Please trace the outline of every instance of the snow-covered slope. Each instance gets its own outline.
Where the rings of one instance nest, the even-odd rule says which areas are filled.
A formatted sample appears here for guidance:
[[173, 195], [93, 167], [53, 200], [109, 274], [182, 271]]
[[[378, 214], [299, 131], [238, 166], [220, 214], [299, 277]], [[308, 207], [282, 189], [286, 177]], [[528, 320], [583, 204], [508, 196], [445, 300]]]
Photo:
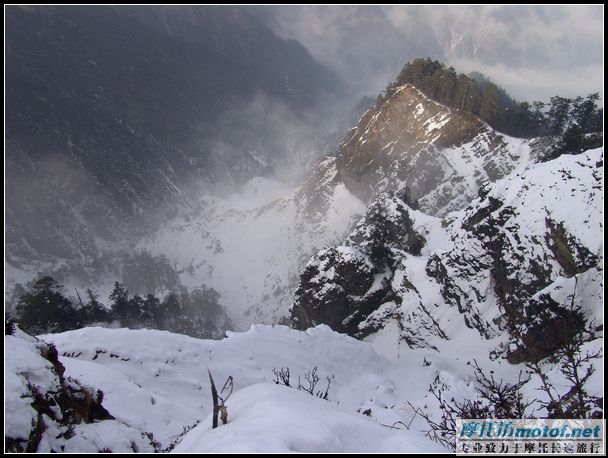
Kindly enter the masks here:
[[[302, 451], [357, 451], [365, 438], [371, 441], [362, 449], [393, 451], [433, 451], [439, 448], [416, 430], [408, 432], [392, 430], [379, 424], [391, 425], [397, 421], [409, 421], [413, 414], [406, 401], [423, 405], [427, 387], [444, 363], [433, 367], [422, 365], [423, 354], [413, 354], [399, 367], [375, 352], [370, 345], [321, 326], [302, 332], [279, 326], [258, 325], [243, 333], [230, 333], [228, 338], [220, 341], [200, 340], [163, 331], [91, 328], [40, 337], [56, 345], [67, 374], [104, 391], [104, 405], [117, 420], [131, 428], [150, 433], [163, 449], [181, 439], [184, 432], [201, 420], [201, 424], [185, 436], [184, 443], [175, 451], [279, 451], [288, 449]], [[211, 432], [209, 417], [211, 403], [207, 367], [211, 370], [217, 383], [221, 383], [230, 375], [234, 376], [235, 394], [228, 400], [229, 424]], [[292, 387], [316, 366], [320, 380], [318, 389], [325, 390], [328, 377], [333, 376], [327, 401], [273, 384], [273, 369], [290, 368]], [[254, 433], [271, 424], [276, 425], [256, 440]], [[273, 407], [271, 411], [259, 418], [264, 409]], [[326, 431], [319, 436], [319, 427]]]
[[[474, 396], [475, 379], [467, 362], [474, 360], [486, 371], [492, 370], [497, 379], [515, 380], [522, 368], [503, 359], [490, 359], [489, 352], [497, 340], [480, 340], [477, 331], [465, 326], [449, 340], [437, 341], [438, 352], [404, 346], [396, 351], [393, 342], [376, 333], [373, 345], [336, 332], [323, 325], [302, 332], [282, 326], [258, 325], [243, 333], [231, 333], [222, 341], [200, 340], [163, 331], [91, 328], [38, 337], [56, 346], [67, 377], [74, 377], [94, 389], [103, 390], [103, 405], [115, 419], [77, 426], [88, 431], [90, 443], [68, 438], [59, 442], [48, 439], [51, 445], [64, 444], [67, 450], [94, 451], [97, 444], [107, 444], [110, 437], [114, 442], [112, 451], [129, 450], [131, 439], [141, 451], [151, 448], [151, 438], [156, 449], [180, 452], [287, 451], [365, 451], [429, 452], [446, 451], [423, 435], [430, 426], [412, 411], [417, 407], [436, 420], [440, 415], [436, 401], [429, 392], [429, 385], [440, 382], [457, 399]], [[229, 422], [211, 431], [210, 413], [212, 408], [207, 367], [211, 370], [217, 384], [221, 386], [229, 375], [234, 378], [234, 393], [227, 401]], [[22, 370], [24, 358], [7, 360], [8, 380], [19, 377], [26, 382], [38, 384], [53, 373], [47, 366], [26, 372]], [[7, 401], [6, 412], [12, 434], [27, 433], [30, 429], [16, 395]], [[328, 377], [332, 377], [326, 401], [296, 389], [299, 381], [307, 387], [306, 375], [316, 368], [319, 379], [316, 390], [325, 391]], [[603, 372], [599, 369], [587, 383], [590, 394], [602, 395]], [[290, 368], [290, 388], [276, 385], [274, 370]], [[21, 337], [7, 338], [7, 354], [22, 355], [15, 350], [25, 345]], [[527, 398], [539, 398], [537, 381], [533, 380], [523, 390]], [[374, 347], [391, 352], [391, 360], [377, 352]], [[398, 421], [411, 426], [406, 431]], [[597, 340], [590, 349], [597, 349]]]
[[[153, 445], [142, 429], [130, 426], [121, 421], [113, 418], [101, 404], [102, 398], [96, 390], [91, 387], [96, 385], [97, 376], [93, 385], [83, 384], [80, 377], [77, 381], [71, 377], [77, 374], [61, 365], [54, 348], [16, 329], [14, 335], [5, 336], [5, 440], [6, 452], [98, 452], [111, 450], [118, 452], [154, 452]], [[90, 375], [104, 371], [98, 365]], [[121, 383], [120, 377], [115, 383]]]
[[335, 330], [373, 341], [391, 342], [395, 352], [403, 343], [412, 348], [426, 347], [437, 350], [440, 340], [452, 340], [466, 327], [474, 329], [484, 338], [507, 337], [506, 328], [514, 325], [523, 336], [526, 348], [506, 348], [506, 341], [495, 343], [513, 362], [547, 356], [555, 346], [554, 323], [535, 319], [539, 308], [568, 308], [575, 294], [574, 306], [581, 306], [587, 318], [602, 320], [603, 225], [603, 150], [597, 149], [576, 156], [564, 155], [547, 162], [535, 164], [483, 188], [479, 196], [462, 211], [450, 214], [443, 221], [412, 209], [400, 199], [387, 193], [380, 194], [342, 245], [321, 250], [309, 262], [303, 272], [292, 312], [293, 324], [301, 329], [327, 322]]
[[211, 429], [211, 416], [207, 417], [201, 426], [187, 435], [173, 451], [177, 453], [224, 452], [312, 452], [319, 453], [331, 451], [335, 453], [424, 452], [446, 452], [440, 445], [431, 443], [419, 431], [405, 431], [390, 429], [374, 423], [360, 413], [347, 413], [336, 408], [333, 404], [287, 387], [268, 384], [256, 384], [239, 391], [230, 401], [230, 409], [233, 421], [215, 431]]
[[245, 329], [253, 323], [272, 323], [286, 317], [298, 282], [300, 270], [312, 253], [326, 244], [336, 243], [343, 237], [353, 220], [363, 213], [365, 206], [342, 185], [334, 184], [335, 167], [333, 158], [322, 161], [325, 165], [318, 175], [317, 190], [322, 192], [318, 202], [303, 194], [302, 189], [289, 189], [280, 183], [264, 178], [256, 178], [247, 183], [239, 192], [224, 198], [202, 198], [198, 217], [173, 220], [162, 226], [155, 236], [140, 243], [138, 247], [148, 249], [154, 254], [164, 254], [181, 269], [180, 279], [185, 286], [194, 287], [204, 283], [218, 290], [222, 296], [220, 300], [227, 308], [238, 329]]
[[[447, 380], [461, 396], [471, 391], [472, 376], [465, 363], [477, 354], [480, 364], [491, 365], [501, 375], [512, 378], [518, 369], [505, 362], [492, 363], [487, 357], [488, 344], [477, 342], [473, 330], [461, 335], [460, 350], [453, 351], [454, 342], [444, 342], [441, 353], [430, 353], [424, 349], [410, 350], [399, 359], [392, 361], [379, 354], [367, 343], [333, 331], [322, 325], [302, 332], [281, 326], [258, 325], [243, 333], [231, 333], [222, 341], [200, 340], [163, 331], [93, 328], [40, 336], [57, 347], [66, 374], [104, 392], [104, 406], [115, 419], [130, 430], [152, 434], [160, 449], [166, 449], [183, 439], [176, 451], [326, 451], [437, 451], [439, 447], [420, 432], [429, 428], [418, 416], [409, 431], [388, 428], [399, 420], [408, 424], [414, 415], [409, 402], [435, 416], [439, 414], [427, 388], [438, 375]], [[228, 424], [210, 432], [211, 399], [207, 367], [219, 386], [229, 375], [234, 377], [235, 393], [228, 401]], [[275, 384], [273, 369], [290, 368], [291, 385], [297, 387], [298, 379], [306, 386], [305, 376], [316, 367], [320, 379], [317, 389], [326, 390], [327, 378], [333, 376], [326, 401]], [[254, 436], [256, 431], [266, 431], [262, 437]], [[198, 421], [196, 428], [184, 435]]]

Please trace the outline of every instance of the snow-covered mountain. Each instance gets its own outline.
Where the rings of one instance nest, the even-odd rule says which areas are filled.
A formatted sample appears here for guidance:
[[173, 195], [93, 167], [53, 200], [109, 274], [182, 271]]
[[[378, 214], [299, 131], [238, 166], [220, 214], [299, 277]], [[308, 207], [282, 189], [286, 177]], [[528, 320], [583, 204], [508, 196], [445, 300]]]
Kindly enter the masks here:
[[[513, 138], [482, 121], [494, 117], [503, 91], [454, 73], [424, 77], [438, 62], [408, 68], [375, 100], [365, 97], [355, 106], [351, 128], [338, 140], [347, 113], [340, 98], [343, 83], [296, 41], [280, 38], [245, 7], [10, 7], [6, 10], [7, 46], [6, 204], [5, 315], [5, 452], [442, 452], [455, 447], [434, 433], [448, 399], [482, 409], [476, 418], [499, 417], [495, 405], [523, 401], [518, 417], [603, 417], [603, 151], [595, 95], [573, 100], [554, 97], [548, 115], [522, 108], [513, 125], [537, 126], [537, 138]], [[456, 58], [486, 52], [462, 23], [441, 33], [429, 28], [439, 49]], [[228, 405], [228, 422], [212, 430], [211, 372]], [[510, 399], [490, 399], [478, 389], [485, 383], [515, 387]], [[28, 333], [93, 327], [32, 337], [13, 324], [12, 313]], [[52, 276], [30, 284], [32, 293], [17, 287], [45, 274]], [[225, 395], [223, 380], [234, 380], [234, 394]], [[176, 332], [220, 338], [205, 341]], [[406, 36], [414, 41], [420, 22]], [[461, 110], [435, 102], [427, 93]]]
[[[165, 254], [179, 267], [182, 283], [191, 287], [203, 282], [218, 289], [238, 327], [284, 319], [291, 305], [291, 329], [285, 326], [256, 325], [219, 341], [200, 340], [163, 331], [91, 328], [30, 338], [19, 331], [6, 338], [9, 395], [6, 436], [12, 450], [63, 451], [173, 451], [180, 452], [281, 451], [446, 451], [428, 438], [429, 425], [414, 409], [437, 420], [442, 412], [429, 387], [439, 387], [455, 399], [476, 398], [478, 383], [468, 364], [471, 360], [498, 379], [516, 381], [526, 362], [543, 359], [579, 325], [603, 319], [603, 210], [603, 149], [544, 160], [542, 143], [507, 138], [470, 116], [468, 134], [448, 126], [464, 114], [446, 109], [406, 86], [368, 111], [343, 142], [338, 155], [320, 160], [304, 183], [295, 189], [265, 178], [251, 179], [240, 191], [222, 198], [203, 196], [190, 216], [169, 220], [151, 237], [141, 241], [138, 247]], [[219, 384], [228, 376], [234, 377], [235, 393], [228, 401], [229, 423], [211, 430], [208, 367]], [[521, 389], [525, 398], [545, 401], [539, 379], [530, 378]], [[590, 395], [602, 397], [603, 370], [594, 371], [584, 386]], [[314, 369], [320, 378], [314, 391], [329, 388], [327, 401], [302, 391]], [[369, 143], [396, 146], [381, 161], [366, 149]], [[559, 368], [545, 361], [542, 368], [549, 379], [561, 383]], [[86, 415], [72, 416], [70, 406], [81, 409], [82, 398], [90, 400]], [[600, 351], [601, 337], [583, 344], [581, 351]], [[283, 386], [275, 372], [289, 368], [290, 387]], [[535, 415], [547, 415], [541, 402], [534, 402]], [[576, 326], [563, 331], [564, 316]], [[402, 107], [402, 116], [381, 116]], [[437, 180], [426, 179], [432, 169]]]
[[182, 283], [193, 286], [203, 282], [217, 289], [239, 329], [246, 329], [251, 323], [275, 323], [288, 315], [299, 281], [300, 272], [314, 253], [324, 247], [339, 244], [376, 196], [384, 192], [391, 192], [428, 215], [443, 216], [454, 210], [461, 210], [473, 200], [484, 186], [528, 165], [543, 156], [547, 141], [518, 139], [502, 135], [474, 116], [434, 102], [411, 85], [405, 85], [367, 111], [344, 137], [336, 157], [328, 157], [319, 161], [299, 188], [291, 189], [266, 179], [256, 178], [245, 185], [241, 191], [224, 198], [201, 198], [196, 215], [167, 221], [156, 234], [139, 243], [139, 248], [168, 256], [182, 272]]
[[[555, 314], [573, 304], [582, 307], [587, 318], [602, 321], [603, 285], [603, 241], [596, 235], [603, 229], [603, 150], [597, 149], [576, 156], [564, 155], [547, 162], [533, 164], [481, 189], [480, 195], [463, 209], [440, 219], [413, 209], [395, 195], [383, 192], [369, 205], [365, 215], [340, 245], [321, 250], [310, 260], [303, 272], [292, 313], [292, 323], [301, 330], [324, 322], [339, 331], [386, 345], [397, 353], [401, 347], [437, 349], [438, 341], [452, 339], [464, 325], [475, 330], [485, 339], [503, 336], [504, 340], [495, 350], [516, 362], [547, 357], [559, 342], [558, 321], [540, 319], [539, 309], [554, 310]], [[508, 330], [513, 334], [513, 326], [522, 334], [526, 346], [507, 349]]]

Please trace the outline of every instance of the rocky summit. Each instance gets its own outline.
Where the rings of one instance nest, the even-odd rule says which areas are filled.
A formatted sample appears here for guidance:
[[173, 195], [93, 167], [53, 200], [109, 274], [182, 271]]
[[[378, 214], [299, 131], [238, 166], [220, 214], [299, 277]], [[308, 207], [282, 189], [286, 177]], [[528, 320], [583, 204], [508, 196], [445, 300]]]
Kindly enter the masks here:
[[380, 192], [387, 191], [405, 195], [412, 201], [418, 201], [421, 210], [435, 216], [443, 216], [453, 210], [461, 209], [475, 197], [480, 186], [489, 181], [494, 181], [507, 175], [520, 165], [529, 163], [539, 152], [538, 141], [514, 138], [499, 133], [470, 113], [445, 106], [430, 99], [410, 84], [395, 88], [390, 96], [379, 100], [346, 135], [341, 145], [337, 158], [337, 169], [342, 180], [355, 195], [366, 201]]

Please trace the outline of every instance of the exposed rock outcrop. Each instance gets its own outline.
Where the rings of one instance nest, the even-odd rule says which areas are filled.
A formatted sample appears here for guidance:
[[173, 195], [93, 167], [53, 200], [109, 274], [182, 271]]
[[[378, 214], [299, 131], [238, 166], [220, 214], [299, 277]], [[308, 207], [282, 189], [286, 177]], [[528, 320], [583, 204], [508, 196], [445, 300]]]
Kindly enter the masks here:
[[322, 323], [328, 324], [335, 330], [362, 337], [376, 330], [377, 315], [370, 317], [384, 304], [393, 300], [402, 301], [395, 291], [414, 288], [405, 277], [395, 278], [394, 273], [398, 268], [405, 253], [418, 255], [425, 243], [424, 237], [414, 229], [413, 222], [409, 214], [411, 210], [403, 201], [384, 192], [369, 206], [364, 217], [360, 220], [341, 246], [333, 247], [320, 251], [309, 261], [302, 274], [292, 313], [292, 322], [297, 329], [304, 329]]
[[464, 208], [477, 194], [478, 190], [484, 183], [496, 181], [539, 154], [539, 142], [513, 138], [502, 135], [483, 123], [472, 114], [452, 109], [431, 100], [410, 84], [396, 89], [390, 96], [380, 101], [363, 115], [356, 126], [348, 132], [340, 147], [336, 163], [340, 178], [352, 192], [363, 200], [368, 201], [380, 192], [388, 191], [403, 195], [406, 191], [412, 201], [419, 201], [420, 209], [431, 215], [443, 216], [450, 211]]
[[[30, 336], [15, 328], [12, 335], [5, 335], [5, 344], [7, 349], [5, 365], [6, 379], [5, 408], [11, 414], [6, 418], [5, 431], [5, 452], [68, 452], [77, 450], [81, 452], [124, 451], [154, 451], [154, 445], [151, 438], [120, 423], [103, 407], [103, 393], [90, 388], [71, 378], [64, 375], [65, 369], [59, 358], [55, 347]], [[118, 444], [113, 444], [113, 437], [98, 437], [102, 431], [124, 434], [130, 447], [124, 448]], [[103, 422], [99, 427], [99, 433], [95, 432], [95, 426]], [[110, 426], [105, 426], [105, 422], [109, 422]]]

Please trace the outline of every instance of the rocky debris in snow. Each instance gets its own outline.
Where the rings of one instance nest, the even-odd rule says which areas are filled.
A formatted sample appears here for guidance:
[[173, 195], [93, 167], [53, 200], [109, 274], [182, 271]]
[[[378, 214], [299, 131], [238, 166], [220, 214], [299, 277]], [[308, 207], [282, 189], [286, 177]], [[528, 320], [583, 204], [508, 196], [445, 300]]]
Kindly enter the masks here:
[[[12, 335], [5, 336], [6, 354], [6, 399], [5, 452], [47, 452], [155, 451], [151, 438], [120, 423], [103, 407], [103, 392], [89, 388], [73, 378], [65, 376], [65, 367], [59, 360], [59, 356], [55, 346], [29, 336], [17, 328]], [[111, 434], [121, 434], [122, 438], [116, 441]], [[103, 434], [104, 430], [110, 433], [109, 437]]]

